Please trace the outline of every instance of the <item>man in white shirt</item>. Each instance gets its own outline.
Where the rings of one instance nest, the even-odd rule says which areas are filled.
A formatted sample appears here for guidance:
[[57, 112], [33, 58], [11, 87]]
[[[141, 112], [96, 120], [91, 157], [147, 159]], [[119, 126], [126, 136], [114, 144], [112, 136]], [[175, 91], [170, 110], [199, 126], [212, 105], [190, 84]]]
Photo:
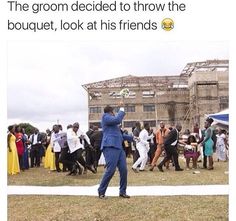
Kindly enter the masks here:
[[94, 173], [96, 173], [95, 169], [91, 166], [87, 165], [82, 155], [84, 149], [83, 140], [84, 139], [86, 140], [89, 145], [91, 145], [88, 136], [80, 130], [79, 129], [79, 123], [75, 122], [77, 123], [74, 123], [72, 128], [67, 130], [67, 141], [69, 148], [70, 153], [74, 163], [73, 169], [69, 175], [75, 175], [77, 172], [78, 164], [80, 164], [85, 168], [83, 169], [87, 169], [93, 172]]
[[140, 156], [134, 164], [133, 163], [132, 169], [134, 172], [138, 172], [137, 169], [138, 165], [141, 164], [139, 171], [143, 171], [145, 170], [145, 166], [147, 162], [148, 158], [148, 152], [150, 148], [149, 146], [149, 142], [146, 140], [152, 139], [154, 137], [153, 132], [150, 136], [149, 133], [150, 127], [148, 123], [145, 123], [144, 125], [144, 129], [140, 132], [139, 137], [140, 141], [138, 142], [137, 142], [136, 146]]
[[31, 167], [38, 166], [36, 167], [40, 167], [40, 149], [42, 145], [42, 137], [39, 133], [39, 130], [37, 129], [35, 129], [34, 134], [31, 135], [29, 141], [30, 139], [31, 147], [30, 153], [31, 163]]
[[59, 143], [60, 140], [62, 139], [61, 134], [59, 128], [59, 126], [58, 125], [54, 125], [53, 128], [53, 132], [51, 136], [52, 144], [53, 144], [52, 149], [55, 154], [55, 162], [56, 170], [57, 172], [61, 172], [61, 170], [59, 166], [59, 158], [61, 151], [61, 147]]

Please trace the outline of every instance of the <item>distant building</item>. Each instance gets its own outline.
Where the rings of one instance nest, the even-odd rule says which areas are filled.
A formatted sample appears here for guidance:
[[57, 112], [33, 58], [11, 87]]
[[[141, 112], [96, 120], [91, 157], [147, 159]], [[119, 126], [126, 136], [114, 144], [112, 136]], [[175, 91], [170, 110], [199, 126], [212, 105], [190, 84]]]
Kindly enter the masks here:
[[100, 127], [100, 122], [104, 107], [109, 104], [118, 108], [119, 101], [123, 98], [119, 93], [123, 88], [127, 88], [131, 91], [129, 97], [124, 99], [126, 115], [122, 126], [130, 131], [136, 121], [149, 122], [151, 127], [157, 127], [160, 121], [164, 121], [167, 125], [171, 125], [176, 122], [181, 122], [184, 128], [192, 128], [193, 123], [198, 122], [202, 127], [205, 114], [217, 112], [228, 107], [228, 60], [212, 60], [211, 61], [188, 63], [180, 75], [172, 76], [147, 76], [139, 77], [130, 75], [122, 77], [83, 85], [84, 89], [88, 92], [89, 124], [93, 124]]
[[190, 125], [196, 122], [203, 126], [205, 115], [206, 114], [218, 112], [225, 109], [229, 107], [229, 60], [206, 60], [208, 61], [200, 62], [188, 63], [181, 73], [182, 76], [188, 76], [189, 96], [189, 111], [188, 115], [190, 120]]

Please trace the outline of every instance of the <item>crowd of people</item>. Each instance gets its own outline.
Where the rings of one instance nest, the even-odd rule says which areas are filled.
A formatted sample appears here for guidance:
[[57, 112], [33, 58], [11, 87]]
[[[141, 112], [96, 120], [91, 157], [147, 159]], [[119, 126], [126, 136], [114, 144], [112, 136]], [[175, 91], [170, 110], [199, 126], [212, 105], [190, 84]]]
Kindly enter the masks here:
[[89, 170], [93, 173], [96, 173], [99, 159], [101, 154], [100, 146], [101, 146], [102, 133], [96, 126], [92, 127], [87, 133], [83, 133], [79, 128], [79, 123], [75, 123], [67, 126], [67, 131], [63, 132], [61, 125], [54, 125], [51, 131], [48, 128], [45, 133], [39, 133], [39, 129], [34, 129], [34, 133], [28, 136], [25, 132], [25, 130], [18, 125], [12, 125], [8, 127], [8, 174], [15, 174], [33, 167], [40, 167], [43, 162], [44, 168], [48, 168], [57, 172], [64, 172], [69, 171], [68, 175], [73, 175], [85, 173]]
[[[228, 145], [227, 132], [221, 128], [217, 131], [212, 127], [213, 119], [207, 118], [205, 122], [204, 129], [200, 129], [196, 123], [191, 132], [188, 128], [181, 135], [182, 126], [178, 123], [174, 126], [166, 127], [164, 122], [161, 121], [158, 129], [154, 132], [148, 123], [144, 123], [143, 128], [138, 120], [130, 133], [121, 129], [122, 121], [125, 115], [124, 108], [121, 107], [117, 114], [114, 113], [112, 107], [108, 106], [104, 108], [104, 114], [101, 121], [102, 131], [98, 127], [92, 125], [86, 133], [80, 130], [78, 121], [68, 126], [64, 133], [62, 126], [55, 124], [51, 130], [47, 129], [45, 134], [36, 129], [33, 134], [27, 135], [24, 128], [22, 128], [18, 125], [12, 125], [8, 127], [8, 174], [15, 174], [33, 167], [40, 167], [43, 162], [43, 167], [58, 172], [67, 172], [67, 175], [80, 175], [85, 173], [89, 170], [93, 173], [97, 173], [98, 163], [102, 153], [105, 159], [105, 171], [98, 190], [99, 197], [104, 199], [106, 189], [118, 166], [120, 176], [120, 196], [126, 198], [130, 197], [126, 194], [127, 180], [127, 171], [126, 158], [133, 156], [133, 164], [131, 168], [135, 173], [144, 172], [149, 165], [149, 171], [154, 171], [155, 168], [164, 173], [163, 167], [169, 170], [169, 165], [173, 165], [176, 171], [182, 171], [178, 160], [180, 152], [182, 152], [186, 162], [186, 170], [199, 168], [198, 162], [203, 161], [202, 167], [213, 171], [213, 152], [216, 152], [217, 159], [221, 161], [227, 161], [228, 154]], [[161, 160], [157, 165], [158, 159], [163, 156]]]

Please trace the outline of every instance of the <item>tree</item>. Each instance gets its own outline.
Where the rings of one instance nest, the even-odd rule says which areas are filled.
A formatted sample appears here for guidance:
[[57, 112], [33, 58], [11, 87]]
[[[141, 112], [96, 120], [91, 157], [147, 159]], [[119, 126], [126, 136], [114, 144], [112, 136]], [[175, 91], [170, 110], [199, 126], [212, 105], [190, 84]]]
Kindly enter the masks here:
[[20, 123], [19, 125], [20, 127], [25, 129], [25, 132], [28, 136], [34, 133], [34, 130], [37, 129], [37, 128], [32, 125], [28, 123]]

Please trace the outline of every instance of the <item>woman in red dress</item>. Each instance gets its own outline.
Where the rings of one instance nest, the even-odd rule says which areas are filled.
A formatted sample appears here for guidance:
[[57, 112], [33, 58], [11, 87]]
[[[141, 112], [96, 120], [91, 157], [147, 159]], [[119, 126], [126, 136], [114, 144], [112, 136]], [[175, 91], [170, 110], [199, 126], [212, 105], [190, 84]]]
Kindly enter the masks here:
[[19, 161], [21, 171], [22, 170], [24, 170], [23, 154], [24, 152], [23, 136], [23, 134], [21, 132], [21, 128], [18, 124], [18, 126], [16, 126], [16, 130], [15, 134], [16, 140], [16, 145]]

